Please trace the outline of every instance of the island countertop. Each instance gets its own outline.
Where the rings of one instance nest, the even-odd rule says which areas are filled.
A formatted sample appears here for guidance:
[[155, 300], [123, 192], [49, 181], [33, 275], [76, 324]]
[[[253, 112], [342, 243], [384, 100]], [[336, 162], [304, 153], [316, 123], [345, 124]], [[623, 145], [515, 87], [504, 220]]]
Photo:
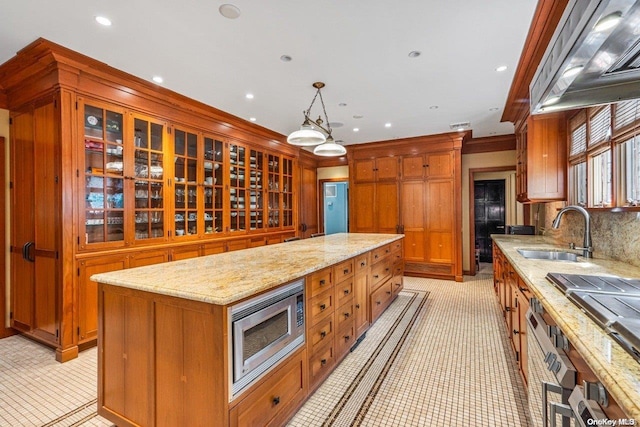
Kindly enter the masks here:
[[403, 238], [403, 235], [389, 234], [340, 233], [325, 236], [189, 259], [93, 275], [91, 279], [97, 282], [208, 303], [220, 305], [228, 305], [260, 292], [265, 291], [329, 266]]
[[556, 272], [572, 274], [631, 277], [640, 278], [640, 268], [621, 262], [603, 259], [587, 259], [579, 257], [579, 262], [569, 262], [527, 259], [518, 253], [516, 249], [538, 249], [565, 250], [541, 236], [491, 235], [494, 241], [519, 275], [527, 284], [533, 293], [597, 376], [628, 416], [640, 422], [640, 364], [634, 359], [600, 327], [567, 298], [564, 294], [544, 278], [548, 272]]

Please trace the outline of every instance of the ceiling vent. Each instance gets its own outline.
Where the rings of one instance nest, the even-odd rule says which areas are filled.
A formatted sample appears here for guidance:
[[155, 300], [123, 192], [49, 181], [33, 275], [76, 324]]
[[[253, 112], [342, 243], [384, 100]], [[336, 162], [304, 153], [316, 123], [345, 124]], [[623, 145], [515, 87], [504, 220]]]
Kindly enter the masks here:
[[461, 129], [466, 129], [471, 127], [470, 122], [459, 122], [461, 123], [456, 123], [450, 124], [450, 129], [455, 130], [457, 131]]
[[640, 7], [640, 0], [570, 0], [542, 59], [530, 86], [530, 106], [532, 114], [571, 109], [616, 102], [623, 100], [640, 98]]

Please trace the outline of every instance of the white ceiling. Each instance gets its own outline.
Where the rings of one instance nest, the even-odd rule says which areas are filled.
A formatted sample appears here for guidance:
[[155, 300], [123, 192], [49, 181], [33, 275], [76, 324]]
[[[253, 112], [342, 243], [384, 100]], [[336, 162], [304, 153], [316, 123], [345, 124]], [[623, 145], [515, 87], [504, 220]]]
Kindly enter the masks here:
[[[21, 0], [4, 3], [0, 16], [0, 63], [5, 62], [19, 50], [40, 36], [147, 80], [158, 74], [163, 77], [165, 87], [245, 119], [255, 117], [260, 125], [286, 135], [299, 127], [314, 94], [313, 81], [324, 81], [327, 87], [322, 90], [330, 121], [344, 123], [344, 127], [334, 128], [334, 138], [348, 144], [449, 132], [451, 123], [470, 122], [474, 138], [513, 133], [512, 123], [499, 123], [513, 76], [536, 5], [536, 0], [340, 0], [237, 0], [229, 1], [241, 10], [241, 16], [234, 20], [224, 18], [217, 10], [224, 2], [209, 0], [82, 0]], [[113, 21], [112, 27], [99, 26], [94, 20], [95, 15], [105, 15]], [[423, 53], [415, 59], [407, 56], [414, 49]], [[317, 102], [311, 114], [315, 118], [321, 111]], [[294, 59], [287, 63], [280, 60], [281, 55], [289, 55]], [[503, 72], [495, 72], [499, 64], [509, 67]], [[254, 93], [254, 100], [245, 99], [245, 93]]]

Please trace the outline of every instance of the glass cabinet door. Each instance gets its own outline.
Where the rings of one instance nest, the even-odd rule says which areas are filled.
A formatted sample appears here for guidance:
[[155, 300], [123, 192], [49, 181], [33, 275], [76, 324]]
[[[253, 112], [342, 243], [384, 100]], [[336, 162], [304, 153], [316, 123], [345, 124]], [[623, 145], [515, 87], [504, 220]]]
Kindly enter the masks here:
[[204, 138], [204, 157], [203, 170], [204, 182], [203, 186], [204, 190], [204, 220], [205, 234], [219, 233], [223, 231], [223, 197], [224, 193], [223, 166], [223, 142], [206, 136]]
[[174, 230], [177, 237], [183, 236], [196, 235], [199, 233], [198, 226], [198, 201], [199, 197], [198, 172], [198, 136], [197, 134], [175, 129], [174, 134], [174, 178], [175, 182], [174, 201]]
[[247, 194], [246, 187], [247, 177], [246, 156], [247, 152], [246, 148], [238, 145], [230, 144], [229, 154], [230, 160], [229, 184], [230, 198], [230, 232], [247, 230]]
[[263, 173], [264, 155], [262, 152], [254, 150], [250, 150], [249, 165], [249, 223], [250, 230], [262, 229], [264, 226], [264, 220]]
[[134, 168], [133, 173], [135, 201], [134, 219], [135, 223], [135, 241], [162, 238], [166, 235], [164, 219], [165, 211], [163, 196], [165, 191], [164, 178], [164, 138], [165, 130], [164, 125], [145, 118], [134, 117], [133, 123], [134, 129]]
[[267, 225], [270, 229], [275, 228], [279, 228], [281, 224], [281, 218], [280, 211], [281, 207], [280, 194], [280, 170], [281, 172], [280, 156], [268, 154], [267, 158], [268, 182], [267, 194], [268, 202], [268, 221]]
[[283, 157], [281, 158], [282, 166], [282, 227], [293, 227], [293, 174], [294, 176], [293, 167], [293, 160], [289, 158]]
[[124, 242], [124, 177], [123, 112], [100, 106], [84, 104], [83, 108], [84, 132], [84, 209], [80, 212], [83, 216], [85, 242], [81, 246], [111, 242]]

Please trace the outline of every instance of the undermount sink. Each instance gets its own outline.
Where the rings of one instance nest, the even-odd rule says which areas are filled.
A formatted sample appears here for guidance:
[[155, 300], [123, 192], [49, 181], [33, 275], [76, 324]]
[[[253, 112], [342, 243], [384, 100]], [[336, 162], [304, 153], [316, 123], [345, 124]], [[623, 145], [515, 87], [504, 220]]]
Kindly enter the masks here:
[[536, 250], [518, 249], [517, 251], [524, 257], [528, 259], [552, 260], [559, 261], [563, 261], [578, 262], [578, 255], [570, 252], [565, 252], [549, 250]]

